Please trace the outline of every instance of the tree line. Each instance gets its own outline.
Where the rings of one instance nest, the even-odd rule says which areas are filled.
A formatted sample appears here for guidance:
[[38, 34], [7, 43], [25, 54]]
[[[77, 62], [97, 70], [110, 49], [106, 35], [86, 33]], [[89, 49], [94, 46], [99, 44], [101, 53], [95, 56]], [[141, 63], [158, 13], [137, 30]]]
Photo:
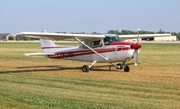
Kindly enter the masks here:
[[165, 33], [170, 34], [173, 36], [177, 36], [177, 39], [180, 40], [180, 32], [176, 33], [178, 32], [166, 32], [161, 29], [160, 30], [156, 32], [150, 31], [143, 31], [145, 30], [138, 31], [124, 30], [121, 31], [121, 32], [117, 30], [112, 30], [108, 31], [108, 34], [112, 34], [123, 35], [138, 34], [139, 31], [139, 34], [167, 34]]
[[[161, 29], [160, 30], [156, 32], [150, 31], [146, 31], [142, 30], [138, 31], [124, 30], [120, 31], [116, 30], [110, 30], [106, 33], [104, 34], [112, 34], [123, 35], [138, 34], [139, 31], [139, 34], [166, 34], [167, 33], [172, 35], [173, 36], [177, 36], [177, 39], [180, 40], [180, 32], [166, 32]], [[16, 40], [38, 40], [38, 38], [31, 38], [20, 36], [16, 36]], [[71, 32], [71, 34], [101, 34], [103, 33], [94, 32], [90, 33], [80, 32]], [[67, 33], [65, 32], [56, 32], [59, 33]]]

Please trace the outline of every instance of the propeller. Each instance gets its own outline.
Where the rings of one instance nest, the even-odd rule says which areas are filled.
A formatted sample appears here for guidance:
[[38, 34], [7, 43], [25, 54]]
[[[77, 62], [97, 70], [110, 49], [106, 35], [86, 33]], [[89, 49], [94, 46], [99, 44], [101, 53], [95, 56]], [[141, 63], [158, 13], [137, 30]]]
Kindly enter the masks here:
[[135, 60], [134, 65], [137, 66], [138, 60], [138, 49], [135, 49], [134, 54], [134, 62]]
[[138, 60], [138, 49], [142, 46], [138, 44], [139, 38], [139, 33], [140, 29], [138, 27], [137, 36], [136, 44], [134, 44], [133, 48], [135, 49], [134, 54], [134, 65], [137, 66]]

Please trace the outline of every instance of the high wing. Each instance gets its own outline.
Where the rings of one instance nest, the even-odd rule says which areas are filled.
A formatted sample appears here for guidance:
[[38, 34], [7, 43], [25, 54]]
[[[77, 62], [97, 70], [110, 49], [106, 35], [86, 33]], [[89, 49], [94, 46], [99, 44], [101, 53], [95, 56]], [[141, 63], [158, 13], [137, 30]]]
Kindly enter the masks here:
[[[139, 37], [142, 38], [146, 38], [159, 37], [171, 36], [171, 34], [139, 34]], [[137, 38], [138, 35], [120, 35], [118, 36], [122, 38], [121, 39], [125, 40], [129, 39], [133, 39]]]
[[[83, 34], [68, 34], [58, 33], [54, 33], [38, 32], [22, 32], [17, 35], [19, 35], [27, 37], [40, 38], [46, 39], [57, 40], [72, 39], [78, 38], [79, 40], [84, 41], [92, 41], [99, 40], [105, 38], [105, 35], [99, 35]], [[171, 36], [171, 34], [139, 34], [139, 37], [142, 38], [160, 37]], [[120, 38], [124, 40], [130, 39], [134, 39], [137, 38], [137, 35], [119, 35]]]
[[37, 32], [22, 32], [17, 35], [19, 35], [27, 37], [39, 38], [44, 39], [58, 40], [71, 39], [77, 38], [81, 40], [82, 41], [92, 41], [99, 40], [105, 38], [105, 36], [103, 35], [98, 35], [82, 34], [67, 34], [57, 33], [53, 33]]

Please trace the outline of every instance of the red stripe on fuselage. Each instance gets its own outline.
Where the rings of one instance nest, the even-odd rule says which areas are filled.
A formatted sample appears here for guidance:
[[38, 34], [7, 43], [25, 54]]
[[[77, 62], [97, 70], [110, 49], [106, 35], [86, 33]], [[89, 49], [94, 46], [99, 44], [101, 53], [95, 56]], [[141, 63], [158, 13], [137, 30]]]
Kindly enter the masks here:
[[[113, 48], [105, 48], [101, 49], [103, 48], [98, 49], [94, 49], [96, 52], [101, 53], [106, 53], [118, 51], [124, 51], [133, 49], [130, 47], [130, 46], [136, 43], [124, 42], [113, 42], [109, 45], [107, 46], [112, 46], [112, 47]], [[56, 52], [54, 56], [49, 56], [49, 58], [54, 58], [61, 59], [71, 57], [81, 56], [85, 55], [96, 54], [92, 51], [87, 49], [83, 50], [72, 51], [66, 52]], [[50, 48], [59, 48], [57, 47], [43, 47], [43, 49]], [[129, 47], [125, 47], [125, 46], [129, 45], [130, 45]], [[67, 48], [65, 47], [58, 47], [61, 48]], [[113, 46], [115, 46], [114, 45], [118, 47], [114, 47]], [[119, 47], [117, 46], [121, 46]]]
[[[79, 50], [81, 51], [77, 51], [65, 52], [58, 52], [54, 54], [56, 55], [52, 56], [49, 56], [49, 58], [56, 58], [61, 59], [71, 57], [81, 56], [86, 55], [95, 54], [93, 51], [89, 50]], [[124, 51], [132, 49], [127, 47], [125, 48], [118, 49], [116, 50], [115, 48], [101, 49], [96, 49], [95, 51], [99, 53], [106, 53], [118, 51]]]
[[42, 47], [42, 49], [46, 49], [59, 48], [71, 48], [69, 47], [61, 47], [57, 46], [59, 47]]
[[109, 44], [112, 45], [121, 45], [119, 46], [127, 45], [131, 45], [136, 43], [130, 42], [113, 42]]

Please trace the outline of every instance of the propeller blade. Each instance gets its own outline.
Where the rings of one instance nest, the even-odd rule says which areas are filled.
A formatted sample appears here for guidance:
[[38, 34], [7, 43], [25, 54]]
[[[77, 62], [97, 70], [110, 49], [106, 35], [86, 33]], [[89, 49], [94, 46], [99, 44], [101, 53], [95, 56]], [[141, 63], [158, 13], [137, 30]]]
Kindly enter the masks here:
[[133, 56], [135, 60], [134, 64], [136, 65], [134, 66], [137, 66], [138, 60], [138, 51], [140, 47], [141, 49], [141, 45], [139, 44], [134, 44], [130, 46], [132, 47], [130, 48], [134, 49], [134, 51]]
[[138, 60], [138, 49], [135, 49], [134, 54], [134, 58], [135, 64], [134, 62], [135, 66], [137, 66]]

